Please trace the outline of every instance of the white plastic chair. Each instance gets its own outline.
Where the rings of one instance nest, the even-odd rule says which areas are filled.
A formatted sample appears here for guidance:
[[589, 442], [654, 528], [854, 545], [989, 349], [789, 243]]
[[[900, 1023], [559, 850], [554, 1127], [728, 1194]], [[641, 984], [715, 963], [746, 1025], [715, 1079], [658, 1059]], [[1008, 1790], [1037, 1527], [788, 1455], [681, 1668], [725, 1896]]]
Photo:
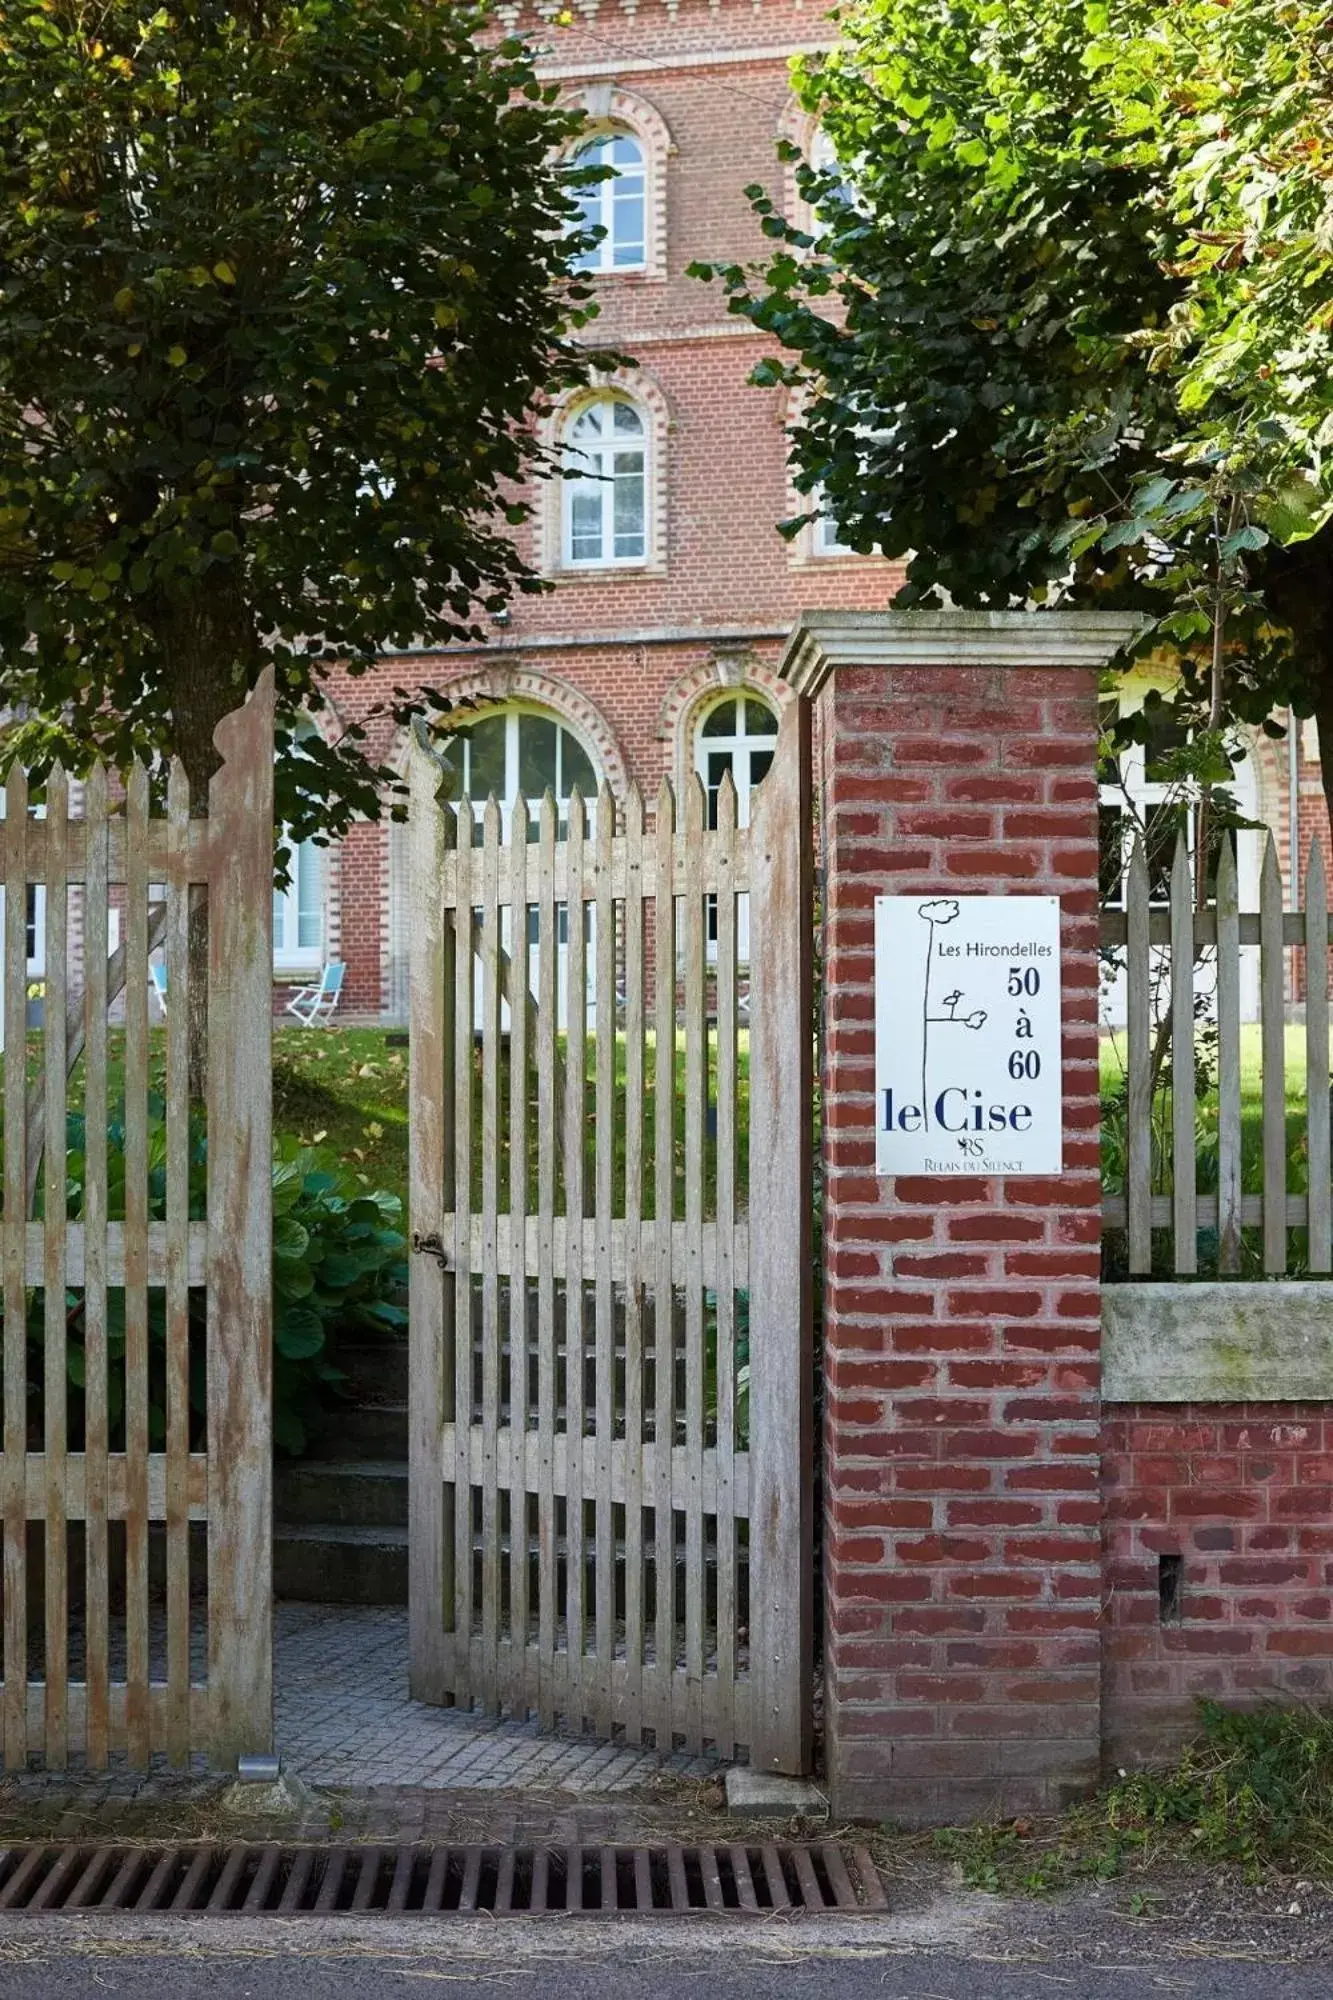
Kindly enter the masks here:
[[345, 977], [345, 964], [341, 961], [334, 961], [324, 966], [319, 983], [299, 989], [288, 1002], [285, 1011], [307, 1027], [328, 1023], [337, 1006]]

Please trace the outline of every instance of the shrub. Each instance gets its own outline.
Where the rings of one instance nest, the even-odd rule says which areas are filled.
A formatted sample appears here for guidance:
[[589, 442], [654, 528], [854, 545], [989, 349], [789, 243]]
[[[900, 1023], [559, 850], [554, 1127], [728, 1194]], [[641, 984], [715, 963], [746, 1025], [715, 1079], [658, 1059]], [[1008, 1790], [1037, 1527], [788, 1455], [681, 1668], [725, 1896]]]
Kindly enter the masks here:
[[[392, 1334], [406, 1325], [407, 1313], [400, 1301], [408, 1279], [399, 1199], [383, 1191], [370, 1193], [326, 1167], [311, 1148], [285, 1148], [273, 1165], [274, 1435], [280, 1449], [299, 1455], [335, 1405], [345, 1379], [329, 1349], [333, 1335], [362, 1333]], [[110, 1448], [124, 1449], [125, 1381], [125, 1293], [115, 1288], [107, 1298], [108, 1420]], [[84, 1437], [85, 1305], [83, 1290], [66, 1291], [69, 1448], [82, 1449]], [[148, 1291], [149, 1433], [154, 1446], [163, 1443], [166, 1427], [166, 1299], [161, 1287]], [[32, 1448], [40, 1448], [43, 1426], [44, 1302], [40, 1291], [28, 1292], [29, 1435]], [[206, 1405], [203, 1291], [190, 1291], [191, 1447], [202, 1448]], [[163, 1220], [166, 1207], [166, 1138], [163, 1100], [150, 1094], [148, 1133], [148, 1206], [150, 1219]], [[86, 1133], [81, 1113], [69, 1118], [67, 1150], [67, 1213], [72, 1220], [83, 1217]], [[108, 1212], [113, 1220], [125, 1214], [125, 1130], [122, 1104], [108, 1126]], [[205, 1213], [207, 1142], [201, 1114], [191, 1119], [189, 1154], [190, 1216], [201, 1220]]]

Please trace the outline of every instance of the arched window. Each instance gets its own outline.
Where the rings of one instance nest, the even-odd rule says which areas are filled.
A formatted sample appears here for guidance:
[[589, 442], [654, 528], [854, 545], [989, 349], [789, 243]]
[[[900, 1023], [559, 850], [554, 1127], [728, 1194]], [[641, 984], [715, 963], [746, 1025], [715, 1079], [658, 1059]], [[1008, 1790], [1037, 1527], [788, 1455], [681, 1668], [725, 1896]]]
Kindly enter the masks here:
[[590, 756], [574, 733], [546, 711], [519, 705], [482, 713], [478, 720], [448, 737], [444, 748], [459, 778], [459, 795], [471, 801], [478, 816], [493, 793], [507, 818], [520, 795], [528, 803], [530, 840], [537, 837], [541, 801], [548, 789], [556, 796], [562, 827], [566, 822], [569, 800], [576, 787], [587, 804], [594, 802], [599, 781]]
[[[708, 827], [715, 828], [718, 823], [718, 799], [724, 777], [729, 773], [736, 791], [737, 823], [742, 827], [749, 825], [753, 795], [773, 763], [779, 719], [765, 700], [750, 691], [727, 696], [705, 711], [695, 737], [695, 768], [705, 787]], [[737, 956], [742, 964], [749, 963], [749, 898], [740, 899], [737, 910], [736, 937]], [[710, 959], [716, 954], [718, 934], [716, 897], [709, 897], [707, 911], [707, 942]]]
[[644, 151], [638, 139], [622, 129], [601, 132], [574, 152], [572, 164], [578, 168], [599, 167], [611, 170], [599, 183], [579, 189], [580, 229], [603, 231], [601, 239], [578, 258], [578, 268], [593, 271], [642, 271], [647, 266], [647, 178]]
[[840, 159], [833, 141], [822, 126], [816, 126], [812, 135], [809, 151], [810, 166], [821, 175], [836, 175], [836, 185], [819, 199], [818, 210], [825, 211], [836, 202], [851, 207], [861, 207], [852, 171]]
[[570, 567], [598, 567], [643, 563], [648, 547], [647, 427], [638, 409], [624, 397], [605, 396], [581, 408], [565, 431], [565, 478], [563, 484], [563, 562]]
[[752, 691], [725, 697], [706, 711], [696, 734], [695, 767], [704, 784], [707, 797], [709, 827], [717, 826], [717, 800], [724, 776], [729, 772], [736, 790], [738, 825], [748, 826], [752, 795], [772, 765], [778, 729], [778, 718], [766, 701]]

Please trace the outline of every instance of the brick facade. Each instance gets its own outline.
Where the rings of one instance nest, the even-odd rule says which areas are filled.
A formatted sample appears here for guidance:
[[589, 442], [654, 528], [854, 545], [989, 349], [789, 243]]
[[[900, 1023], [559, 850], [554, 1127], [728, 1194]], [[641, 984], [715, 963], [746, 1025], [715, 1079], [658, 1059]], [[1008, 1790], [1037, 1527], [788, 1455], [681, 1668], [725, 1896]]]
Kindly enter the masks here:
[[1102, 1723], [1108, 1758], [1118, 1765], [1136, 1764], [1170, 1751], [1196, 1727], [1196, 1700], [1328, 1699], [1333, 1644], [1333, 1404], [1107, 1406], [1103, 1443], [1106, 1617]]
[[[893, 662], [857, 664], [858, 640], [833, 622], [819, 707], [825, 883], [824, 986], [825, 1677], [829, 1777], [835, 1812], [916, 1819], [1051, 1806], [1096, 1780], [1101, 1755], [1100, 1246], [1097, 1032], [1096, 661], [1055, 648], [1046, 664], [1003, 664], [1004, 621], [973, 620], [971, 651], [947, 664], [948, 625], [904, 614], [887, 639]], [[1065, 1171], [1057, 1178], [878, 1178], [874, 1169], [874, 897], [946, 890], [1059, 895], [1061, 903]]]
[[[527, 3], [504, 10], [504, 18], [543, 43], [546, 73], [595, 117], [635, 118], [649, 154], [664, 152], [664, 273], [610, 273], [597, 279], [602, 316], [587, 330], [591, 342], [634, 356], [639, 373], [621, 378], [651, 420], [657, 514], [651, 559], [643, 567], [561, 573], [550, 513], [559, 503], [558, 485], [540, 490], [538, 518], [520, 533], [522, 553], [551, 572], [555, 588], [543, 598], [519, 598], [485, 650], [390, 659], [370, 677], [331, 682], [332, 706], [344, 720], [357, 719], [396, 685], [455, 682], [546, 707], [575, 729], [615, 792], [633, 780], [650, 796], [666, 772], [676, 781], [691, 768], [692, 725], [702, 699], [724, 687], [754, 686], [781, 700], [774, 673], [790, 625], [807, 606], [886, 606], [899, 580], [897, 569], [875, 558], [812, 555], [808, 538], [789, 546], [776, 529], [795, 509], [787, 469], [785, 392], [755, 389], [747, 378], [768, 344], [726, 312], [719, 291], [685, 275], [692, 260], [756, 258], [765, 245], [742, 189], [754, 181], [783, 197], [787, 174], [775, 153], [779, 134], [792, 129], [789, 53], [831, 42], [824, 13], [797, 0], [684, 0], [673, 6], [588, 0], [566, 27]], [[392, 914], [398, 889], [389, 880], [396, 845], [386, 829], [366, 827], [347, 843], [328, 901], [349, 971], [345, 1005], [361, 1013], [393, 1012], [402, 988]]]

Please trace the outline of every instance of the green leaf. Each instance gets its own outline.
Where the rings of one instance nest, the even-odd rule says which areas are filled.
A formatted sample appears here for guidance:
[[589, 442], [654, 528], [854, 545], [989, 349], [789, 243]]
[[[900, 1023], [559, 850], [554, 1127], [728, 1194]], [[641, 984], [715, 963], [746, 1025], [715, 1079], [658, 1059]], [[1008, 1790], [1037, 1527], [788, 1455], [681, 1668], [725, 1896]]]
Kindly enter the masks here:
[[293, 1215], [275, 1217], [273, 1233], [273, 1248], [275, 1257], [294, 1260], [303, 1258], [310, 1242], [309, 1231]]
[[213, 277], [221, 284], [231, 286], [237, 282], [235, 272], [231, 264], [224, 260], [220, 260], [213, 265], [212, 272]]
[[281, 1312], [275, 1317], [274, 1338], [276, 1350], [288, 1360], [308, 1360], [319, 1354], [325, 1345], [325, 1330], [319, 1315], [312, 1311], [293, 1308]]
[[310, 1266], [305, 1261], [281, 1259], [276, 1263], [273, 1275], [274, 1295], [285, 1300], [299, 1300], [307, 1297], [315, 1290], [315, 1276]]
[[168, 366], [174, 369], [179, 369], [187, 363], [188, 357], [186, 349], [179, 344], [175, 344], [167, 350], [165, 357]]

